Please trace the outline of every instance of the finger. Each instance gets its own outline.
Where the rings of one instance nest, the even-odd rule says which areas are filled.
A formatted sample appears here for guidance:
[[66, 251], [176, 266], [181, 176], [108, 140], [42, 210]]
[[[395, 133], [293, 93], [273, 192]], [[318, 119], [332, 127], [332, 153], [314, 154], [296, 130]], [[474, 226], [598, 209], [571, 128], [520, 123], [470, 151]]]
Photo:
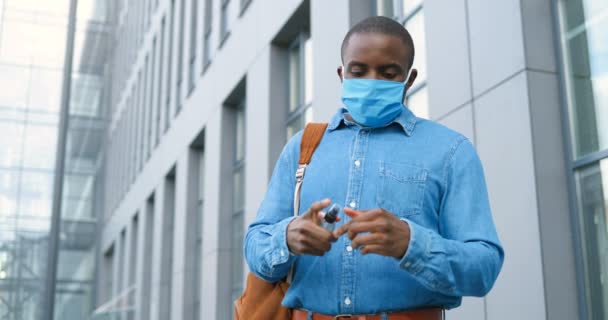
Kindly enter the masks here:
[[364, 255], [372, 253], [383, 255], [386, 255], [385, 252], [384, 246], [380, 245], [373, 244], [371, 245], [367, 245], [360, 249], [360, 253]]
[[305, 232], [306, 236], [317, 240], [320, 241], [328, 243], [334, 242], [336, 239], [331, 232], [321, 227], [316, 225], [313, 225], [308, 228], [307, 228]]
[[359, 233], [370, 232], [374, 232], [379, 231], [379, 223], [376, 221], [352, 221], [349, 228], [348, 229], [348, 236], [351, 240], [355, 238]]
[[338, 238], [347, 232], [349, 229], [350, 222], [346, 222], [337, 228], [333, 233], [334, 238]]
[[357, 236], [352, 240], [351, 245], [353, 248], [357, 248], [370, 245], [382, 245], [386, 241], [386, 237], [384, 234], [378, 233], [369, 233], [371, 234], [359, 235]]
[[314, 203], [310, 206], [307, 212], [307, 214], [310, 218], [313, 221], [318, 224], [320, 224], [321, 219], [319, 217], [318, 212], [327, 207], [331, 202], [331, 200], [327, 198], [327, 199], [322, 200]]
[[356, 218], [358, 216], [363, 213], [363, 211], [355, 210], [348, 208], [344, 208], [344, 211], [348, 216], [352, 218]]
[[372, 209], [363, 211], [359, 211], [360, 213], [354, 219], [353, 217], [353, 221], [370, 221], [375, 219], [384, 214], [385, 212], [383, 209], [379, 208], [374, 208], [376, 209]]

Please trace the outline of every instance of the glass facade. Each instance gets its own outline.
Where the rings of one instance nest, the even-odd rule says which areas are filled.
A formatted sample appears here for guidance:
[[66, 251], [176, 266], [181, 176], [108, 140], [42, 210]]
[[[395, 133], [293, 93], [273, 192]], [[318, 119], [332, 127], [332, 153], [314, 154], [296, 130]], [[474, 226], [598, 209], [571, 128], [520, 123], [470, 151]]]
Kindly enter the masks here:
[[599, 320], [608, 318], [608, 160], [608, 42], [606, 36], [608, 32], [608, 2], [596, 0], [583, 0], [569, 1], [561, 0], [559, 4], [560, 26], [563, 63], [569, 120], [572, 165], [577, 197], [577, 218], [581, 247], [580, 256], [582, 261], [585, 305], [584, 309], [588, 319]]
[[102, 189], [100, 188], [103, 175], [103, 147], [107, 115], [104, 106], [106, 98], [105, 90], [107, 57], [105, 53], [108, 49], [109, 21], [107, 15], [108, 1], [79, 0], [77, 7], [76, 30], [73, 57], [67, 133], [64, 164], [61, 221], [59, 229], [59, 241], [58, 263], [55, 292], [55, 319], [87, 319], [94, 308], [94, 296], [97, 216], [102, 212], [99, 201]]
[[69, 124], [66, 141], [57, 141], [58, 137], [66, 42], [68, 37], [69, 1], [0, 0], [0, 84], [3, 88], [0, 92], [0, 151], [0, 301], [0, 319], [41, 319], [45, 278], [48, 269], [50, 226], [52, 213], [53, 183], [58, 142], [67, 146], [62, 179], [61, 220], [58, 232], [60, 237], [55, 289], [55, 319], [87, 319], [93, 307], [95, 253], [94, 246], [96, 223], [95, 197], [98, 191], [99, 154], [104, 128], [103, 99], [107, 14], [106, 1], [80, 0], [76, 14], [76, 27], [69, 102]]
[[6, 0], [0, 2], [0, 104], [0, 192], [0, 302], [0, 319], [20, 319], [29, 320], [40, 319], [42, 312], [38, 306], [42, 304], [45, 277], [52, 202], [55, 153], [61, 96], [64, 52], [65, 48], [69, 7], [69, 0], [41, 4], [37, 1]]
[[304, 128], [305, 124], [313, 120], [313, 111], [311, 106], [313, 98], [312, 67], [312, 40], [308, 33], [300, 33], [293, 41], [287, 50], [288, 64], [289, 105], [286, 130], [288, 139], [300, 130]]

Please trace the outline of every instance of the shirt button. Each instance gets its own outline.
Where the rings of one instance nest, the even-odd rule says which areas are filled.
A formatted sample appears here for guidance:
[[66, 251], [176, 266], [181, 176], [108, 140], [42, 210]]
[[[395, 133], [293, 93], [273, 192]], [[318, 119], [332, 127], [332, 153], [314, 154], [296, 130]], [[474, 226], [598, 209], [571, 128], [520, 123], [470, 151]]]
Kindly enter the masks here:
[[351, 247], [350, 245], [346, 247], [346, 249], [349, 253], [350, 252], [353, 250], [352, 245]]
[[355, 208], [356, 204], [356, 202], [355, 201], [351, 201], [349, 205], [351, 208]]
[[280, 256], [284, 256], [285, 254], [283, 250], [280, 251]]
[[344, 301], [344, 302], [346, 305], [350, 305], [351, 303], [351, 301], [349, 297], [346, 297]]
[[361, 163], [360, 160], [356, 160], [354, 163], [356, 167], [359, 167]]
[[410, 267], [411, 263], [410, 262], [406, 262], [404, 265], [404, 267], [407, 267], [405, 268]]

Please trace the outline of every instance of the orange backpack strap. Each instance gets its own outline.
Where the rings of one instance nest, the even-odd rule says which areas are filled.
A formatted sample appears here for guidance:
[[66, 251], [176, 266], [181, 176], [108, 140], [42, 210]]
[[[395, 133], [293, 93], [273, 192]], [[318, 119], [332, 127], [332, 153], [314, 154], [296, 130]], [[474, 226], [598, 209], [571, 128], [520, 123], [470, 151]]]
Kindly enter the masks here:
[[327, 123], [308, 123], [305, 128], [303, 134], [301, 141], [300, 147], [300, 151], [299, 164], [309, 164], [312, 156], [315, 150], [319, 144], [323, 136], [328, 125]]
[[297, 216], [299, 211], [300, 199], [300, 192], [306, 168], [310, 161], [315, 150], [319, 144], [323, 136], [328, 125], [327, 123], [308, 123], [305, 127], [301, 141], [299, 163], [295, 176], [296, 180], [296, 186], [294, 192], [294, 202], [293, 215]]

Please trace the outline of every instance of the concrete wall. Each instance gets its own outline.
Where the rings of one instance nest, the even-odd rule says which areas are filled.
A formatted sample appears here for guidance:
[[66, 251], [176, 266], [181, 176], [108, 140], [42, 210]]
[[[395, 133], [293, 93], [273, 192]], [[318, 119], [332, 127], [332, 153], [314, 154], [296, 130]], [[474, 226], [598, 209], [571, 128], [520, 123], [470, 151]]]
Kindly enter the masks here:
[[578, 311], [573, 252], [567, 198], [567, 180], [564, 162], [555, 39], [551, 4], [549, 0], [487, 2], [480, 0], [458, 0], [454, 1], [426, 0], [425, 6], [430, 115], [434, 119], [465, 134], [474, 142], [484, 165], [495, 222], [506, 253], [505, 264], [493, 290], [486, 298], [465, 298], [461, 308], [448, 312], [448, 319], [487, 320], [504, 319], [578, 319]]

